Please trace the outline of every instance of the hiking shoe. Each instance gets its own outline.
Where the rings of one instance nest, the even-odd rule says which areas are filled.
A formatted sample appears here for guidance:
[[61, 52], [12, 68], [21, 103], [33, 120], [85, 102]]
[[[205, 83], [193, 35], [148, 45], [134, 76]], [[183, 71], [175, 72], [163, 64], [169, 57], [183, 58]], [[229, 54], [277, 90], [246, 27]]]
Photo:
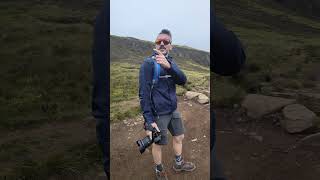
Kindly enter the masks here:
[[167, 175], [165, 171], [166, 170], [158, 171], [160, 170], [156, 170], [156, 180], [168, 180]]
[[173, 169], [177, 172], [183, 171], [187, 171], [190, 172], [196, 169], [196, 167], [194, 163], [190, 162], [186, 162], [183, 160], [182, 159], [181, 165], [176, 164], [175, 160], [174, 162]]

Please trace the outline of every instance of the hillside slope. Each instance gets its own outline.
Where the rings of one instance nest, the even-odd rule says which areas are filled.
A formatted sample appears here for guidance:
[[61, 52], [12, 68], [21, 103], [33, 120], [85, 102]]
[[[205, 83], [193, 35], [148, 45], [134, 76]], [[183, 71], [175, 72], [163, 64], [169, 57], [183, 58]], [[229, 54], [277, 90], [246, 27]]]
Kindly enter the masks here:
[[[316, 0], [278, 0], [274, 0], [275, 2], [280, 4], [285, 8], [289, 8], [303, 16], [307, 16], [311, 18], [320, 18], [320, 1]], [[267, 3], [271, 2], [269, 1], [271, 0], [266, 0]]]
[[[143, 61], [144, 58], [151, 55], [154, 47], [154, 43], [130, 37], [122, 37], [111, 35], [110, 38], [111, 52], [110, 50], [111, 56], [111, 62], [125, 62], [139, 64]], [[178, 63], [182, 66], [188, 67], [188, 65], [193, 64], [197, 64], [205, 67], [209, 67], [210, 61], [210, 56], [209, 52], [199, 50], [187, 47], [177, 46], [173, 44], [174, 48], [170, 53]]]

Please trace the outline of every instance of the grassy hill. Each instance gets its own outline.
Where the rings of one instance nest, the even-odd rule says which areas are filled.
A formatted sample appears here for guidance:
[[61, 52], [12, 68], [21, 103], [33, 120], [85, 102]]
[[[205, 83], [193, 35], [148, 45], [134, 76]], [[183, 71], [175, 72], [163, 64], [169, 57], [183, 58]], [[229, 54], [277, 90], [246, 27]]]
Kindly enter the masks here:
[[0, 112], [2, 115], [0, 122], [0, 127], [8, 128], [22, 127], [44, 123], [49, 121], [90, 115], [90, 91], [91, 71], [91, 52], [93, 23], [98, 10], [102, 5], [102, 1], [72, 1], [67, 2], [50, 0], [44, 1], [33, 0], [29, 1], [16, 0], [18, 1], [0, 1], [0, 17], [2, 24], [0, 31], [1, 35], [0, 39], [1, 73], [0, 101], [1, 105]]
[[[52, 179], [58, 179], [67, 174], [84, 174], [93, 168], [95, 172], [101, 167], [100, 149], [96, 145], [95, 126], [81, 126], [84, 122], [88, 124], [84, 119], [90, 116], [90, 108], [91, 59], [92, 33], [94, 20], [98, 11], [102, 6], [102, 0], [71, 0], [67, 1], [57, 0], [1, 0], [0, 5], [0, 54], [1, 60], [0, 73], [1, 77], [0, 96], [0, 112], [1, 116], [0, 123], [1, 138], [0, 145], [0, 177], [7, 179], [48, 179], [53, 176], [58, 177]], [[79, 135], [75, 135], [77, 130], [82, 130]]]

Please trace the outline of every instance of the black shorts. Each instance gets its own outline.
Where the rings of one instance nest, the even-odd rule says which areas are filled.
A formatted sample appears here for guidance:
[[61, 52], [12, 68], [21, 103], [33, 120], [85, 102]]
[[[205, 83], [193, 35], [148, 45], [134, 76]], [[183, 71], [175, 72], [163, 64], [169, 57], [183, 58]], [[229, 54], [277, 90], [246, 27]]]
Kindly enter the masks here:
[[168, 135], [167, 130], [169, 130], [172, 136], [178, 136], [184, 134], [185, 131], [181, 116], [181, 115], [176, 109], [173, 113], [166, 115], [162, 115], [158, 117], [160, 118], [155, 120], [157, 121], [155, 121], [160, 130], [161, 138], [160, 142], [159, 142], [155, 144], [162, 145], [166, 145], [168, 142]]

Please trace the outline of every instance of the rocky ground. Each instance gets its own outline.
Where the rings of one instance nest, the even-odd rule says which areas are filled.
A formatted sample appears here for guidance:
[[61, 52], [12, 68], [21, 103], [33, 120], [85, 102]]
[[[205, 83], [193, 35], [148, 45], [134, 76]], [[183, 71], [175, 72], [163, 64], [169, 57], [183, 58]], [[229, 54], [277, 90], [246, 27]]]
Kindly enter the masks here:
[[229, 179], [246, 180], [250, 179], [269, 180], [279, 180], [288, 179], [295, 180], [308, 179], [315, 180], [320, 178], [320, 154], [319, 150], [320, 146], [319, 109], [319, 89], [304, 89], [302, 90], [290, 90], [279, 92], [272, 92], [269, 96], [254, 94], [250, 94], [245, 97], [241, 105], [235, 105], [234, 109], [216, 109], [217, 115], [217, 155], [224, 167], [225, 174]]

